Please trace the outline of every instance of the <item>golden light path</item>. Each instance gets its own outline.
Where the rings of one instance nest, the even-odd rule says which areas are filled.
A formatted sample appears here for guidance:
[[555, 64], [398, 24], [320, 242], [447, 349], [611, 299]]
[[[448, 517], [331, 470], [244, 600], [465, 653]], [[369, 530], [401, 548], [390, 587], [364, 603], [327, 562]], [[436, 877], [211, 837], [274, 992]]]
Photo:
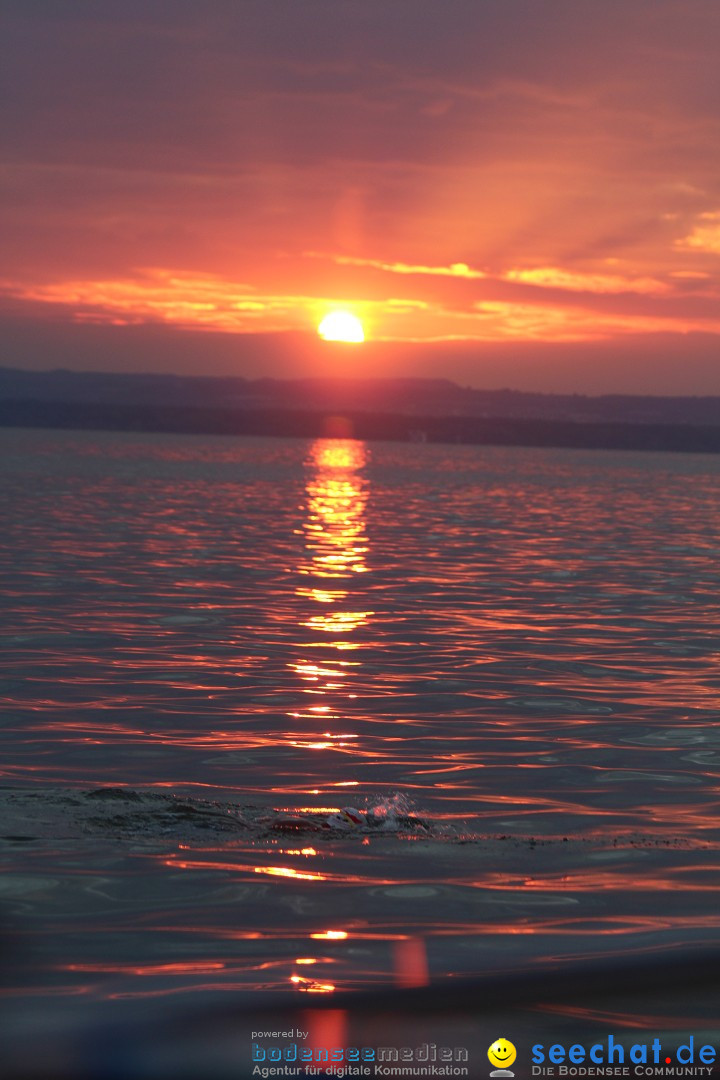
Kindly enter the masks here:
[[[366, 481], [362, 475], [368, 457], [364, 444], [350, 439], [319, 439], [311, 446], [308, 464], [311, 470], [307, 483], [307, 519], [304, 524], [305, 556], [297, 572], [308, 581], [296, 589], [297, 595], [312, 605], [305, 614], [301, 625], [318, 635], [306, 645], [311, 654], [301, 656], [289, 665], [302, 680], [304, 693], [314, 702], [291, 714], [292, 719], [312, 721], [316, 731], [293, 743], [314, 750], [347, 750], [349, 740], [356, 740], [359, 735], [336, 725], [343, 715], [345, 702], [355, 699], [347, 684], [359, 661], [344, 658], [344, 654], [361, 648], [360, 642], [349, 640], [354, 632], [366, 625], [373, 612], [365, 609], [353, 599], [353, 582], [366, 572], [367, 539], [365, 533]], [[358, 782], [353, 779], [337, 780], [335, 786], [353, 786]]]

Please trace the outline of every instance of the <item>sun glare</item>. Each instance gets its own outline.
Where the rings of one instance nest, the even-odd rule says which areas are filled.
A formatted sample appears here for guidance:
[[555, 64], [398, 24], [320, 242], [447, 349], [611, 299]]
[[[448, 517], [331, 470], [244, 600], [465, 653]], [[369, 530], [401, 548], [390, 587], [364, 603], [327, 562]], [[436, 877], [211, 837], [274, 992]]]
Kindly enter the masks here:
[[359, 319], [349, 311], [337, 310], [330, 313], [323, 318], [318, 327], [318, 333], [324, 340], [357, 343], [363, 342], [365, 338], [363, 327]]

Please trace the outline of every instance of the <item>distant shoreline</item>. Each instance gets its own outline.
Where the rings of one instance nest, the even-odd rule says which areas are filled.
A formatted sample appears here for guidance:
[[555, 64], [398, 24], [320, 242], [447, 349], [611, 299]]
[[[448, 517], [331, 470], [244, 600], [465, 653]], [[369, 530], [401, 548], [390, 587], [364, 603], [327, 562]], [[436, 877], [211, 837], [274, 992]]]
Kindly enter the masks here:
[[24, 399], [0, 401], [0, 427], [119, 431], [157, 433], [315, 438], [326, 436], [351, 437], [364, 440], [473, 445], [495, 445], [589, 449], [612, 449], [699, 453], [720, 453], [720, 425], [558, 420], [510, 417], [424, 416], [351, 410], [338, 411], [279, 408], [221, 408], [213, 406], [61, 402]]

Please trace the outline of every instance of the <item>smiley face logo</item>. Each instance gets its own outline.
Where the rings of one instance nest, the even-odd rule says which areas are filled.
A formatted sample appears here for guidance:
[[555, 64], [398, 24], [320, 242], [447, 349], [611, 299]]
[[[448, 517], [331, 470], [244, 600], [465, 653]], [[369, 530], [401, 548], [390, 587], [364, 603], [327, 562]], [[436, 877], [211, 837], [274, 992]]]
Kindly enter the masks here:
[[491, 1064], [497, 1068], [502, 1069], [506, 1069], [513, 1064], [516, 1058], [516, 1048], [510, 1041], [504, 1038], [499, 1038], [488, 1048], [488, 1058]]

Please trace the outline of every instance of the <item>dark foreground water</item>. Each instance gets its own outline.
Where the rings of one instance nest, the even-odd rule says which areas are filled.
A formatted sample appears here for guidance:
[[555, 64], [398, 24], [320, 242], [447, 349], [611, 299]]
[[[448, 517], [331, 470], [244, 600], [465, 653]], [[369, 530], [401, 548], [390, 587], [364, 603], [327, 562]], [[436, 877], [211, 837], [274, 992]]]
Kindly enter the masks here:
[[559, 963], [638, 958], [720, 945], [718, 814], [720, 747], [720, 458], [707, 456], [298, 441], [2, 430], [2, 777], [0, 826], [2, 923], [12, 940], [4, 977], [9, 1014], [20, 1030], [46, 1018], [128, 1001], [159, 1009], [169, 1002], [257, 1002], [282, 989], [306, 1006], [338, 991], [420, 986], [499, 972], [556, 970]]

